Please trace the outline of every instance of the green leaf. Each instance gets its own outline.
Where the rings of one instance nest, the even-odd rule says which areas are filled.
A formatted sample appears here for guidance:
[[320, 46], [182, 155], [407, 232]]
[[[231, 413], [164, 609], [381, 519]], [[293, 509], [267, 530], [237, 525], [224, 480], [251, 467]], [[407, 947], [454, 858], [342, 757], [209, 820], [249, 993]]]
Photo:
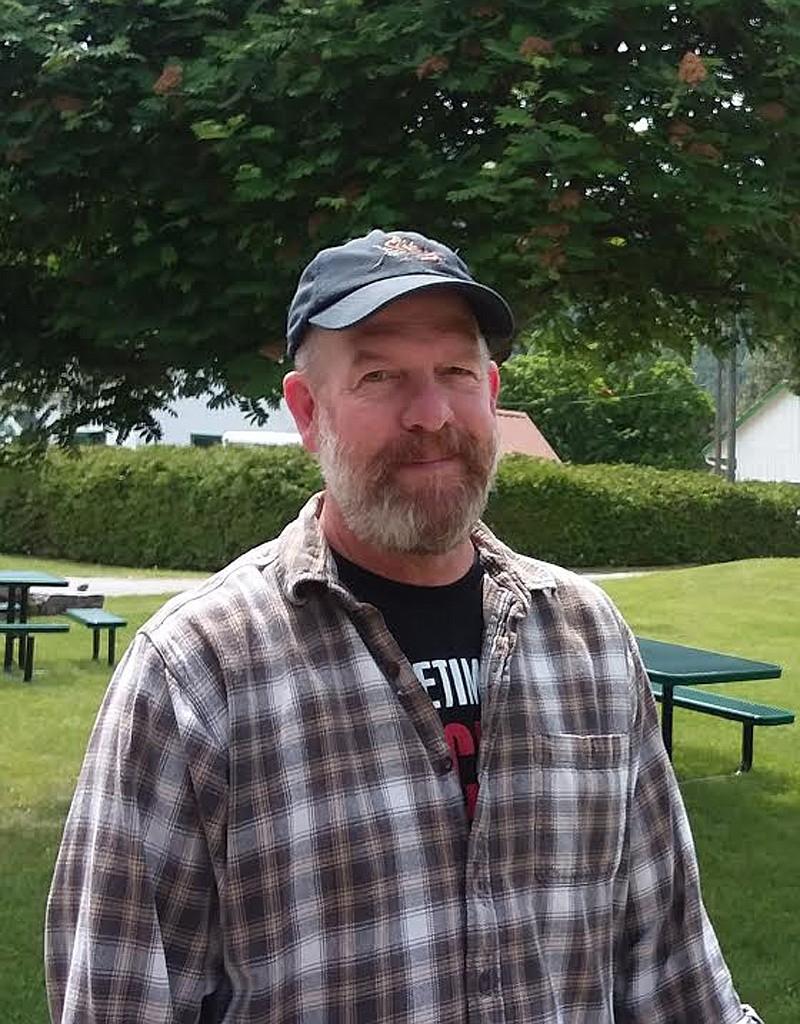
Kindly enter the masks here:
[[193, 122], [190, 127], [197, 138], [204, 141], [229, 139], [247, 120], [244, 115], [229, 118], [225, 123], [209, 119]]
[[502, 107], [496, 112], [495, 121], [500, 127], [529, 126], [533, 120], [531, 112], [520, 107]]

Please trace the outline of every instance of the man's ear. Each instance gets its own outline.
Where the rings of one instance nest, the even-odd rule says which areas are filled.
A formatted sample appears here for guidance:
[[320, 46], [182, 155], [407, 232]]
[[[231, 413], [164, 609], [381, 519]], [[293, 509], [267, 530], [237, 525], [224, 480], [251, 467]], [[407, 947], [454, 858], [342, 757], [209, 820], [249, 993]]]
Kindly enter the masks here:
[[300, 371], [291, 371], [283, 379], [283, 394], [288, 407], [294, 419], [305, 448], [311, 452], [317, 452], [316, 413], [316, 401], [306, 378]]
[[500, 388], [500, 383], [499, 370], [496, 362], [491, 361], [489, 365], [488, 377], [489, 381], [491, 406], [493, 413], [496, 409], [498, 396]]

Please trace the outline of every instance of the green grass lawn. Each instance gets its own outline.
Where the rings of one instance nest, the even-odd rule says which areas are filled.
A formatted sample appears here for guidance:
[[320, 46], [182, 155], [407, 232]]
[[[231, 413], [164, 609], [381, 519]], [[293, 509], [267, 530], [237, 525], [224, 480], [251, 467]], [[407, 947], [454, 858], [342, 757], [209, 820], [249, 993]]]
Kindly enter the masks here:
[[[767, 1024], [796, 1024], [800, 1019], [800, 730], [800, 724], [755, 730], [754, 768], [750, 774], [734, 778], [729, 774], [738, 764], [741, 726], [676, 708], [674, 724], [673, 758], [691, 820], [701, 865], [705, 899], [741, 996], [759, 1009]], [[800, 559], [765, 559], [654, 573], [643, 577], [604, 581], [604, 586], [639, 635], [679, 642], [782, 664], [783, 674], [780, 680], [725, 684], [717, 690], [794, 710], [800, 717]]]
[[[796, 1024], [800, 1018], [800, 884], [800, 743], [797, 725], [757, 730], [753, 773], [734, 778], [740, 743], [739, 725], [676, 710], [673, 754], [698, 845], [707, 903], [742, 997], [755, 1004], [769, 1024]], [[73, 622], [69, 634], [38, 638], [34, 682], [23, 685], [20, 671], [0, 678], [0, 922], [0, 991], [3, 997], [3, 1021], [12, 1024], [47, 1024], [41, 952], [44, 905], [60, 833], [92, 722], [108, 681], [108, 665], [91, 660], [91, 632]], [[800, 559], [754, 561], [653, 573], [643, 577], [603, 582], [638, 633], [781, 663], [785, 669], [781, 680], [731, 684], [722, 689], [800, 711]], [[105, 607], [126, 617], [131, 625], [118, 634], [118, 651], [123, 651], [136, 626], [163, 604], [164, 597], [108, 598]], [[53, 562], [46, 567], [67, 575], [142, 574], [131, 570]], [[2, 557], [0, 567], [23, 564], [23, 559]]]

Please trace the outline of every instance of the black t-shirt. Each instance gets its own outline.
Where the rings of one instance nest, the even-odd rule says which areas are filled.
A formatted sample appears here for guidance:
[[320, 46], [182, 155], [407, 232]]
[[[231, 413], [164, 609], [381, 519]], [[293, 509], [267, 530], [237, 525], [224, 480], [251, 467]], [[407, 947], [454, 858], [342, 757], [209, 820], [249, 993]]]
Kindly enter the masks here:
[[443, 586], [420, 586], [395, 582], [367, 571], [334, 552], [341, 581], [361, 601], [373, 605], [382, 613], [387, 625], [440, 715], [445, 737], [458, 767], [468, 818], [472, 820], [477, 794], [477, 758], [480, 735], [480, 659], [483, 630], [482, 591], [483, 569], [477, 557], [469, 571], [454, 583]]

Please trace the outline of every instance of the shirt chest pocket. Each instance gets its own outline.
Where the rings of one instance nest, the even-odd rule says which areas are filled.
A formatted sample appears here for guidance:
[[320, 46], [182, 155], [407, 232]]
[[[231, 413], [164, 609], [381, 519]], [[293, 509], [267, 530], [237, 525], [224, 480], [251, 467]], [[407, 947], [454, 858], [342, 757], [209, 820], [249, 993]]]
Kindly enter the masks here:
[[533, 870], [537, 880], [554, 884], [573, 885], [609, 881], [619, 866], [625, 829], [629, 760], [628, 755], [629, 737], [623, 734], [585, 735], [549, 735], [534, 736], [533, 780]]

